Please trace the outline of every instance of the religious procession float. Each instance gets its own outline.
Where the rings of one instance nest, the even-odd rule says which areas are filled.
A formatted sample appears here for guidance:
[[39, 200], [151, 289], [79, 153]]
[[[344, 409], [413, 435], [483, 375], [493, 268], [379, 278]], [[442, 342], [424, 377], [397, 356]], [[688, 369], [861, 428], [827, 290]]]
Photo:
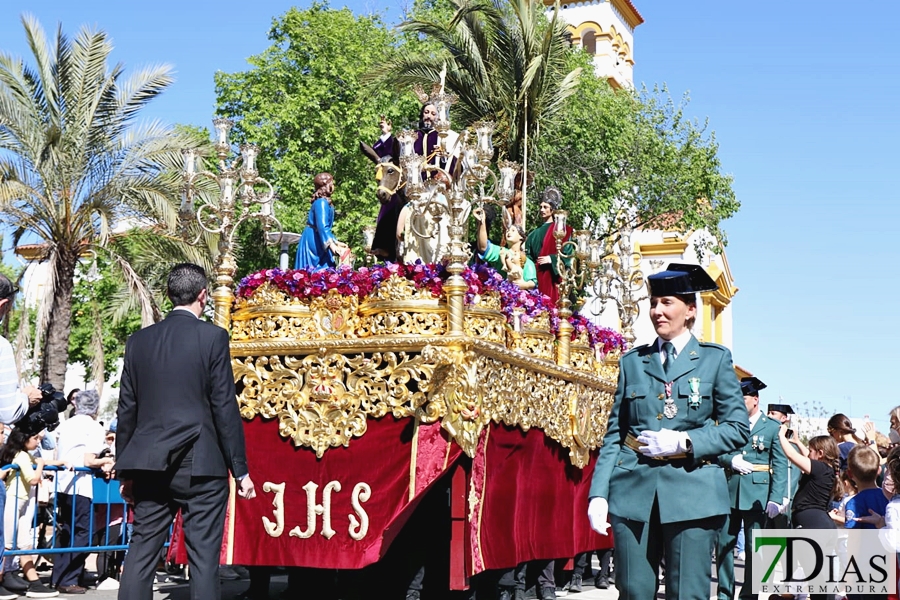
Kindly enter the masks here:
[[[450, 589], [465, 589], [473, 575], [492, 569], [506, 569], [532, 559], [570, 558], [581, 552], [609, 546], [609, 540], [591, 531], [586, 516], [591, 473], [613, 401], [619, 355], [628, 342], [619, 333], [598, 327], [573, 310], [571, 298], [602, 273], [609, 245], [567, 225], [565, 211], [556, 210], [534, 234], [544, 254], [554, 254], [555, 299], [522, 282], [529, 276], [514, 210], [520, 166], [504, 161], [493, 167], [492, 123], [477, 123], [459, 135], [451, 130], [447, 111], [454, 98], [437, 85], [425, 102], [433, 127], [401, 131], [386, 148], [364, 149], [373, 159], [382, 207], [377, 228], [365, 229], [366, 265], [345, 265], [346, 246], [330, 238], [330, 177], [318, 177], [307, 231], [299, 238], [298, 269], [272, 268], [234, 280], [233, 236], [238, 224], [248, 218], [261, 219], [274, 243], [296, 242], [272, 217], [272, 186], [257, 175], [255, 146], [242, 146], [242, 155], [229, 163], [228, 119], [216, 119], [219, 171], [201, 171], [193, 151], [185, 150], [183, 217], [220, 236], [214, 297], [216, 322], [230, 330], [234, 374], [245, 428], [249, 466], [259, 495], [255, 500], [230, 502], [222, 561], [229, 564], [298, 566], [326, 569], [360, 569], [381, 561], [405, 529], [441, 542]], [[502, 213], [509, 247], [493, 246], [495, 269], [473, 256], [492, 257], [485, 235], [473, 249], [467, 237], [472, 220], [481, 229], [489, 205]], [[213, 204], [194, 193], [201, 177], [219, 182], [220, 196]], [[550, 190], [544, 200], [558, 210], [560, 198]], [[426, 499], [436, 489], [441, 491], [431, 510]]]

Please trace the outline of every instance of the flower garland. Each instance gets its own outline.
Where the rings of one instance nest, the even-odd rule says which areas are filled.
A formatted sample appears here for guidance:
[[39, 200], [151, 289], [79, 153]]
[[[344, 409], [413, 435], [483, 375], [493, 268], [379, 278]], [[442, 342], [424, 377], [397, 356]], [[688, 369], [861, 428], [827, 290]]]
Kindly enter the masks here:
[[[347, 265], [313, 271], [302, 269], [265, 269], [246, 276], [240, 282], [236, 291], [236, 298], [248, 298], [266, 282], [292, 297], [307, 298], [321, 297], [333, 289], [346, 296], [355, 295], [361, 300], [370, 295], [383, 281], [395, 276], [411, 281], [419, 289], [427, 289], [435, 298], [443, 295], [443, 286], [450, 274], [443, 265], [427, 264], [418, 261], [410, 264], [387, 263], [354, 269]], [[546, 312], [549, 314], [551, 332], [556, 333], [559, 327], [558, 309], [552, 305], [550, 299], [536, 290], [523, 290], [486, 264], [475, 264], [466, 268], [461, 274], [467, 285], [465, 304], [474, 305], [479, 296], [492, 292], [499, 293], [501, 300], [501, 309], [508, 321], [512, 322], [514, 312], [519, 313], [524, 324]], [[601, 345], [603, 354], [626, 349], [625, 339], [615, 331], [597, 326], [581, 315], [577, 314], [569, 318], [574, 328], [573, 339], [586, 332], [592, 349]]]

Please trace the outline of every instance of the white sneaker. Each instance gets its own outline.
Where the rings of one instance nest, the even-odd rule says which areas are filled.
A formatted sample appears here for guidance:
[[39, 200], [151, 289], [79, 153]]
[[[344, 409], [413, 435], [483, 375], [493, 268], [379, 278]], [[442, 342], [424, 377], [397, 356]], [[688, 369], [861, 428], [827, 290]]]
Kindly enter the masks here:
[[119, 581], [111, 577], [107, 577], [97, 585], [96, 589], [101, 591], [108, 590], [118, 590], [120, 585]]

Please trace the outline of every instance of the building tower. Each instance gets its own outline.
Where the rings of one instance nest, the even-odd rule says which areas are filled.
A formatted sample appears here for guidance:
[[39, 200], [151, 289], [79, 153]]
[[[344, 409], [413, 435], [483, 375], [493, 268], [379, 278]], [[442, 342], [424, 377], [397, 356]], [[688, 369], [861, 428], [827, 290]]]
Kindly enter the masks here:
[[[631, 0], [560, 0], [560, 16], [568, 26], [573, 44], [592, 55], [596, 73], [607, 78], [614, 88], [633, 87], [634, 47], [634, 29], [645, 21]], [[554, 6], [553, 0], [543, 0], [548, 7]]]

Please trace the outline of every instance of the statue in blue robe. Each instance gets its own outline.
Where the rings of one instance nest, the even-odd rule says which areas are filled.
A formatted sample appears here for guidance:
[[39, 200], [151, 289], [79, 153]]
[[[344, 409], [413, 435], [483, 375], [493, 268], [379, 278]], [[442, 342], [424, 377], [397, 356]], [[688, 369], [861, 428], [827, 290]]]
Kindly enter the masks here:
[[308, 215], [307, 224], [298, 243], [294, 268], [313, 271], [336, 266], [335, 253], [339, 258], [347, 249], [347, 245], [338, 241], [331, 231], [334, 221], [334, 210], [331, 200], [331, 196], [334, 190], [334, 183], [333, 176], [328, 173], [320, 173], [314, 179], [315, 190]]

